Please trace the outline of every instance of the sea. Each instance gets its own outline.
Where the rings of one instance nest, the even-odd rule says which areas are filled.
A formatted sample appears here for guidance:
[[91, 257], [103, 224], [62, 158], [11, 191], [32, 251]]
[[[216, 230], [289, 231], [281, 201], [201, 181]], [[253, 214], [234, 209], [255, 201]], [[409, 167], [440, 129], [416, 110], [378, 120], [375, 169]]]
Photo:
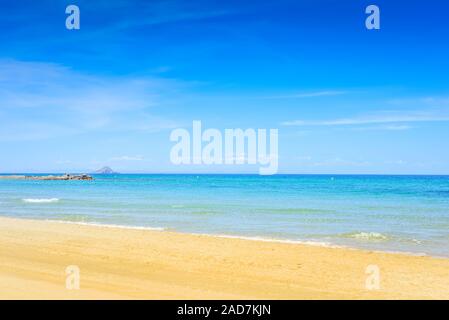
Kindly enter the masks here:
[[449, 257], [449, 176], [332, 175], [278, 175], [270, 176], [248, 175], [144, 174], [113, 174], [109, 175], [94, 175], [93, 181], [70, 181], [0, 180], [0, 216], [127, 228], [133, 228], [241, 238], [264, 241], [274, 241], [315, 245], [344, 247], [442, 257]]

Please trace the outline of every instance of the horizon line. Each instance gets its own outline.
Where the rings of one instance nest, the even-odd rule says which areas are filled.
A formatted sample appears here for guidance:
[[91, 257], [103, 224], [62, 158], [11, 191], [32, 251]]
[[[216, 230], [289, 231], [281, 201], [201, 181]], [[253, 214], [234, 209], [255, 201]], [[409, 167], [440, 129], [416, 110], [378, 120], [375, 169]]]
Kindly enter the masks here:
[[4, 173], [0, 172], [0, 175], [60, 175], [69, 174], [73, 175], [78, 174], [86, 174], [96, 176], [103, 176], [126, 175], [195, 175], [199, 176], [200, 175], [204, 176], [211, 175], [226, 175], [233, 176], [237, 175], [260, 176], [262, 177], [294, 175], [309, 176], [315, 176], [319, 175], [324, 176], [445, 176], [449, 177], [449, 173], [434, 173], [430, 174], [422, 173], [279, 173], [271, 175], [261, 175], [257, 173], [224, 173], [220, 172], [212, 173], [178, 172], [116, 172], [108, 174], [100, 173], [73, 172], [69, 173], [65, 172], [20, 172]]

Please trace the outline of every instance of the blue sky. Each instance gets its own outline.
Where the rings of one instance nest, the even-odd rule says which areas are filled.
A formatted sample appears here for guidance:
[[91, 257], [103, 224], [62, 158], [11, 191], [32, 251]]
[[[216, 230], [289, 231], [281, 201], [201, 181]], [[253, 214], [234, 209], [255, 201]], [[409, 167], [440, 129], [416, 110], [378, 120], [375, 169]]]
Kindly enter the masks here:
[[[87, 172], [106, 165], [123, 172], [257, 172], [258, 166], [232, 166], [176, 167], [169, 162], [170, 133], [174, 128], [191, 127], [193, 120], [201, 120], [205, 128], [279, 128], [279, 167], [281, 173], [449, 174], [449, 23], [449, 5], [443, 1], [335, 1], [331, 0], [299, 1], [195, 1], [143, 1], [19, 0], [1, 2], [0, 9], [0, 172]], [[379, 5], [381, 12], [381, 31], [368, 31], [365, 27], [365, 7], [371, 4]], [[65, 7], [70, 4], [79, 5], [81, 12], [81, 30], [70, 31], [65, 28]]]

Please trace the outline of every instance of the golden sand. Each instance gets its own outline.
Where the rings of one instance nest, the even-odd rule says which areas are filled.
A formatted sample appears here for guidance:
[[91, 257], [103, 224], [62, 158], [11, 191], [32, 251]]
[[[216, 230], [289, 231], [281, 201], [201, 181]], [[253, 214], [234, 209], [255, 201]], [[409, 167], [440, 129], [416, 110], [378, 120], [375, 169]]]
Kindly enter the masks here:
[[[295, 244], [256, 241], [154, 231], [103, 227], [52, 222], [0, 218], [0, 299], [185, 299], [385, 299], [449, 298], [449, 259], [422, 257], [338, 248], [332, 248]], [[78, 266], [80, 271], [80, 289], [67, 290], [66, 285], [66, 266]], [[374, 274], [366, 273], [369, 265], [377, 266], [379, 270], [379, 290], [371, 280]]]

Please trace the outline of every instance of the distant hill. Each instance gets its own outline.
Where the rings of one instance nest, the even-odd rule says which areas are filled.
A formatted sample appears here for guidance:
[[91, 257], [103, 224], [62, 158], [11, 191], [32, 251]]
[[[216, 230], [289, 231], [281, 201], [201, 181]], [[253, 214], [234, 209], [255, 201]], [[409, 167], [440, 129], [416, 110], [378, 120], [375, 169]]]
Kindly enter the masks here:
[[106, 166], [94, 172], [96, 174], [117, 174], [119, 173], [114, 171], [109, 167]]

